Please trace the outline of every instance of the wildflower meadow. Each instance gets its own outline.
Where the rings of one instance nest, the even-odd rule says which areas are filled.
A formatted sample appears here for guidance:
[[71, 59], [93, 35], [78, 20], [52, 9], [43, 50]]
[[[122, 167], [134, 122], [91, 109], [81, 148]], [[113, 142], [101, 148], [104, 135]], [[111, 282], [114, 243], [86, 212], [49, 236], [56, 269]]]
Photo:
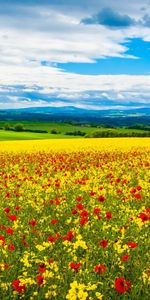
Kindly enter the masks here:
[[148, 229], [150, 212], [149, 200], [150, 192], [150, 148], [149, 139], [127, 139], [114, 139], [84, 140], [80, 139], [74, 140], [1, 142], [0, 147], [0, 300], [6, 300], [17, 299], [34, 300], [52, 299], [57, 300], [93, 300], [117, 300], [122, 299], [149, 300], [150, 267], [149, 260], [149, 233]]

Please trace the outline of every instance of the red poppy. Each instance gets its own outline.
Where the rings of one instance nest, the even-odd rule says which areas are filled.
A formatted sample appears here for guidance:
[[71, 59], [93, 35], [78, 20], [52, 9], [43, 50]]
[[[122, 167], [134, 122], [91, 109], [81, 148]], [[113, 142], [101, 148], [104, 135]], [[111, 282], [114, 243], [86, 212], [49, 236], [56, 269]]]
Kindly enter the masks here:
[[83, 208], [83, 205], [80, 203], [75, 206], [80, 210], [84, 209]]
[[106, 240], [103, 240], [99, 241], [100, 246], [104, 248], [106, 248], [108, 244], [108, 241]]
[[74, 237], [74, 235], [72, 231], [70, 231], [72, 230], [68, 231], [67, 236], [66, 234], [63, 238], [63, 240], [73, 241], [72, 240]]
[[101, 274], [106, 271], [106, 266], [102, 264], [98, 264], [100, 265], [97, 265], [94, 267], [94, 271], [97, 273]]
[[46, 267], [44, 263], [42, 264], [40, 264], [39, 267], [39, 271], [40, 273], [44, 273], [46, 271]]
[[29, 221], [29, 225], [31, 225], [33, 227], [37, 225], [37, 223], [35, 219]]
[[43, 284], [44, 276], [40, 275], [38, 275], [36, 276], [37, 282], [37, 283], [39, 286]]
[[144, 222], [149, 220], [149, 216], [145, 213], [139, 213], [141, 214], [137, 217], [142, 218], [140, 219]]
[[116, 278], [115, 283], [115, 290], [120, 293], [124, 293], [128, 291], [129, 290], [131, 286], [130, 281], [126, 281], [123, 277], [118, 278], [120, 277]]
[[10, 208], [7, 207], [3, 210], [7, 213], [9, 213], [10, 212]]
[[80, 202], [81, 200], [82, 202], [82, 196], [81, 198], [80, 196], [76, 198], [76, 201]]
[[94, 214], [98, 214], [101, 210], [100, 208], [95, 208], [93, 211]]
[[141, 194], [137, 194], [139, 193], [135, 194], [134, 193], [134, 197], [139, 200], [143, 198], [142, 197]]
[[8, 245], [8, 250], [12, 251], [15, 250], [15, 247], [13, 243], [12, 243]]
[[51, 224], [53, 224], [53, 225], [57, 223], [58, 221], [56, 219], [52, 219], [54, 220], [51, 220]]
[[102, 195], [100, 195], [98, 199], [99, 202], [103, 202], [107, 199]]
[[80, 213], [80, 217], [84, 217], [88, 216], [88, 212], [85, 210], [84, 210]]
[[81, 265], [80, 261], [79, 263], [77, 263], [71, 262], [70, 265], [70, 267], [76, 271], [77, 272], [78, 272]]
[[12, 235], [13, 233], [13, 229], [11, 228], [7, 228], [6, 231], [6, 233]]
[[82, 217], [80, 221], [80, 225], [82, 226], [89, 221], [88, 220], [86, 217]]
[[5, 238], [4, 237], [0, 235], [0, 246], [5, 244], [6, 242]]
[[48, 241], [52, 243], [56, 241], [56, 238], [52, 236], [49, 236], [48, 239]]
[[134, 243], [130, 241], [126, 244], [131, 248], [134, 248], [138, 246], [138, 243]]
[[73, 209], [75, 210], [72, 210], [72, 214], [74, 215], [78, 213], [77, 210]]
[[26, 286], [25, 285], [21, 285], [20, 282], [21, 281], [17, 279], [13, 281], [12, 284], [13, 289], [18, 292], [21, 293], [25, 292], [26, 288]]
[[8, 218], [12, 221], [16, 221], [17, 219], [18, 218], [14, 215], [8, 215]]
[[106, 216], [104, 216], [108, 219], [111, 219], [112, 217], [112, 213], [110, 212], [106, 212]]
[[128, 261], [129, 257], [129, 256], [130, 255], [126, 254], [122, 256], [121, 259], [123, 262]]

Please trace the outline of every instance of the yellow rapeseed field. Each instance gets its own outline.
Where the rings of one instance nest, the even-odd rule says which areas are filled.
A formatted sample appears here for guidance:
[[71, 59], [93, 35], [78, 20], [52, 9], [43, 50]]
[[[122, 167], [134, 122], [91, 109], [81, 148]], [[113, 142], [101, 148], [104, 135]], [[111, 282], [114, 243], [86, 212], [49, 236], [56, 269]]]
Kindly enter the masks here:
[[0, 142], [0, 300], [42, 300], [46, 299], [59, 300], [149, 300], [150, 271], [149, 248], [149, 230], [150, 208], [149, 204], [150, 188], [150, 138], [110, 138], [106, 139], [85, 139], [21, 141]]

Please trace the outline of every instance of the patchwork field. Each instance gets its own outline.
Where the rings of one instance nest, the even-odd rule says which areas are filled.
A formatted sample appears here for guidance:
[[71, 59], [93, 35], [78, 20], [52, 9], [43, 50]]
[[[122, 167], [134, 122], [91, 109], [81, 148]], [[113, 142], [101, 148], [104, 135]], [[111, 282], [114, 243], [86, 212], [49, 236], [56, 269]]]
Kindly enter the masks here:
[[150, 138], [110, 138], [108, 139], [88, 139], [21, 141], [0, 142], [0, 299], [5, 300], [13, 299], [38, 300], [44, 299], [93, 300], [97, 299], [110, 300], [122, 299], [149, 300], [150, 267], [149, 254], [149, 233], [148, 229], [150, 209], [149, 204], [150, 188]]

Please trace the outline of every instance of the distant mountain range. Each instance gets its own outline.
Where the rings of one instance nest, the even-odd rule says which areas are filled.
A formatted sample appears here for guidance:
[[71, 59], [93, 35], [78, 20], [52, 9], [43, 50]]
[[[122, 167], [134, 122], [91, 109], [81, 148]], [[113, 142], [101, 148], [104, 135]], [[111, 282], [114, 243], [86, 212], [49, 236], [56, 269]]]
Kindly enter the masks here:
[[89, 122], [103, 123], [105, 124], [126, 125], [136, 123], [150, 124], [150, 108], [138, 108], [122, 110], [115, 109], [105, 110], [90, 110], [79, 108], [72, 106], [65, 107], [34, 107], [30, 108], [10, 109], [0, 110], [0, 120], [4, 120], [8, 121], [11, 120], [15, 120], [22, 121], [20, 120], [45, 121], [58, 121], [62, 122], [66, 121]]

